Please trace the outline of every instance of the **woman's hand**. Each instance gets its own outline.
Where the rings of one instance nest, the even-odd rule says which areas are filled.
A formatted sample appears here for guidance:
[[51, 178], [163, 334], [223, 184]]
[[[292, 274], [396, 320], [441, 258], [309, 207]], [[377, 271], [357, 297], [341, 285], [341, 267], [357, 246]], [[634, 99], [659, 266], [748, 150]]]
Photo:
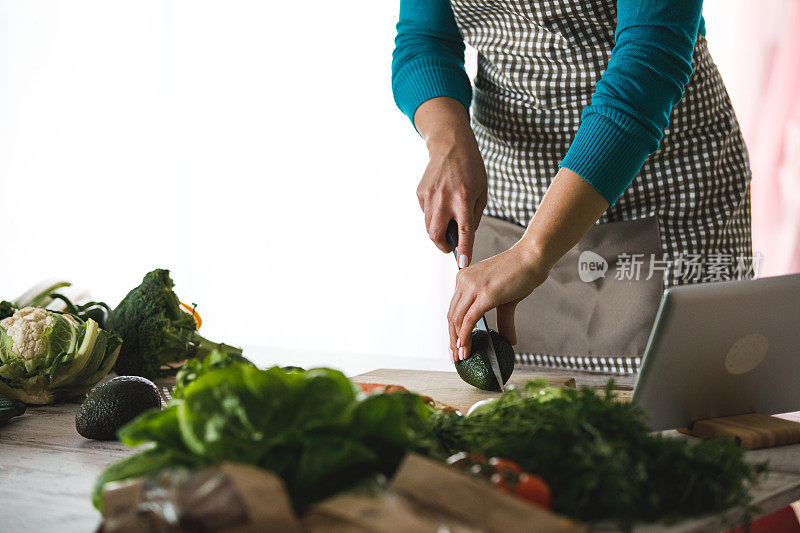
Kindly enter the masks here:
[[465, 359], [469, 355], [471, 346], [471, 334], [479, 318], [491, 309], [497, 308], [497, 322], [499, 333], [508, 339], [513, 345], [517, 342], [515, 330], [514, 315], [517, 304], [546, 280], [550, 269], [540, 258], [536, 252], [528, 248], [527, 243], [522, 240], [509, 250], [461, 270], [457, 274], [455, 292], [451, 301], [448, 316], [450, 339], [451, 360]]
[[459, 228], [458, 264], [463, 268], [471, 263], [475, 231], [487, 201], [487, 174], [464, 105], [452, 98], [438, 97], [427, 101], [420, 106], [414, 117], [415, 124], [425, 140], [429, 150], [430, 160], [417, 189], [417, 196], [425, 217], [425, 224], [430, 238], [443, 253], [452, 251], [445, 237], [446, 229], [450, 220], [455, 218]]
[[497, 308], [498, 331], [513, 344], [517, 342], [514, 324], [514, 312], [517, 304], [545, 281], [555, 263], [580, 240], [609, 206], [605, 198], [576, 173], [564, 167], [560, 169], [543, 198], [522, 239], [509, 250], [460, 271], [457, 276], [455, 293], [451, 301], [448, 317], [452, 360], [469, 357], [472, 331], [478, 319], [490, 309]]

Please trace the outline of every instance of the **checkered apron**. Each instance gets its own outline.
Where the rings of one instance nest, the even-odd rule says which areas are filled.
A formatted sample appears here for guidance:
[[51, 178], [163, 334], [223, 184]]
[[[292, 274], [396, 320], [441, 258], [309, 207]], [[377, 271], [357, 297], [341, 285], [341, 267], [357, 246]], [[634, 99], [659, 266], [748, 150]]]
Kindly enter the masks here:
[[[616, 23], [616, 0], [515, 1], [451, 0], [456, 22], [466, 42], [478, 50], [478, 69], [474, 84], [472, 124], [489, 176], [489, 200], [484, 214], [520, 225], [528, 224], [578, 130], [582, 109], [589, 104], [596, 84], [611, 57]], [[709, 53], [705, 37], [698, 35], [693, 56], [693, 72], [681, 100], [673, 109], [659, 150], [648, 158], [637, 177], [615, 205], [608, 209], [598, 223], [654, 218], [658, 221], [663, 260], [677, 266], [664, 271], [664, 287], [707, 279], [712, 272], [719, 279], [747, 277], [753, 273], [741, 263], [747, 257], [752, 261], [749, 188], [750, 172], [747, 151], [723, 81]], [[707, 267], [705, 274], [690, 277], [679, 265], [698, 261]]]

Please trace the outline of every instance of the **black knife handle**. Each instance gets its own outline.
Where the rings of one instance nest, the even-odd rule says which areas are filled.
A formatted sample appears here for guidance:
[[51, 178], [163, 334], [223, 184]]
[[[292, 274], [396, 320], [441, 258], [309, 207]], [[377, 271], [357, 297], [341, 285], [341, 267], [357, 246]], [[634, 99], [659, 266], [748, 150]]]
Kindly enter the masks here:
[[451, 246], [452, 250], [457, 262], [458, 262], [458, 256], [457, 252], [459, 236], [458, 238], [458, 225], [455, 219], [451, 219], [448, 224], [446, 231], [446, 239], [447, 243]]

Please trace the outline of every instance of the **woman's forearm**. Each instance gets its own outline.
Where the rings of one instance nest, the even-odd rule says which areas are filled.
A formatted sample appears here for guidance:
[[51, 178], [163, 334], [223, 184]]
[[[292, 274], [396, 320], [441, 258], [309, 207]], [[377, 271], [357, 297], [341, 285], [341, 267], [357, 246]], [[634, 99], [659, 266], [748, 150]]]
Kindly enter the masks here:
[[608, 201], [594, 188], [574, 172], [566, 168], [561, 168], [551, 184], [542, 200], [523, 237], [516, 246], [520, 247], [535, 261], [542, 265], [549, 271], [561, 257], [567, 253], [590, 229], [609, 206]]
[[441, 149], [449, 149], [462, 143], [475, 144], [474, 134], [469, 123], [469, 116], [463, 104], [456, 99], [442, 96], [428, 100], [418, 107], [413, 118], [415, 126], [428, 147], [429, 151], [433, 151]]

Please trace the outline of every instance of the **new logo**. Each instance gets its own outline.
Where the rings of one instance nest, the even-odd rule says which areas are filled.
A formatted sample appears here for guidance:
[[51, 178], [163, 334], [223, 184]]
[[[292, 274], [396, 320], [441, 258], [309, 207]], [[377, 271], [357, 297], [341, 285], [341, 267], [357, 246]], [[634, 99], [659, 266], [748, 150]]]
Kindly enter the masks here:
[[592, 282], [600, 278], [604, 277], [608, 269], [608, 263], [602, 256], [592, 251], [587, 250], [580, 253], [578, 264], [578, 271], [580, 279], [585, 282]]

